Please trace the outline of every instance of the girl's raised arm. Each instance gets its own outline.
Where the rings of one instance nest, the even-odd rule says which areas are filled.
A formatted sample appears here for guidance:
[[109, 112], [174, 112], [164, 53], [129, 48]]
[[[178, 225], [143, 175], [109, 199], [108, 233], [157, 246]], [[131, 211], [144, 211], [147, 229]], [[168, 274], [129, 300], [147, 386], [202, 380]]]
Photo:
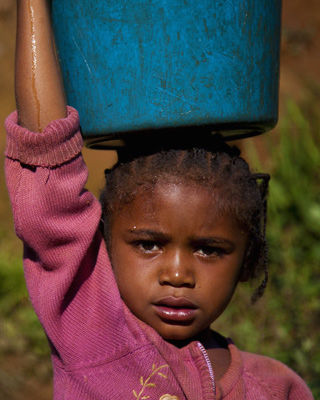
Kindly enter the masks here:
[[48, 123], [54, 120], [66, 117], [67, 113], [64, 91], [58, 63], [55, 52], [54, 41], [52, 30], [49, 0], [17, 0], [17, 24], [16, 47], [15, 78], [15, 93], [20, 125], [34, 132], [42, 132]]

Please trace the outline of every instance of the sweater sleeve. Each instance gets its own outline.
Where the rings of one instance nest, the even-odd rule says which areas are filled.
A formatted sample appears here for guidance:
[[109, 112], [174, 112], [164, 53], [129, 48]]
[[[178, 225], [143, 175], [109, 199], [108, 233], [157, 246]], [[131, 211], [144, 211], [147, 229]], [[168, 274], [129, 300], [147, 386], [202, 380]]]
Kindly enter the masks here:
[[248, 396], [248, 400], [259, 398], [261, 398], [268, 392], [269, 398], [288, 400], [314, 400], [312, 393], [302, 378], [286, 365], [276, 360], [264, 356], [241, 352], [244, 364], [244, 374], [243, 374], [248, 392], [252, 393], [252, 397]]
[[[6, 152], [6, 180], [12, 206], [16, 233], [24, 244], [24, 271], [31, 300], [40, 321], [45, 329], [57, 358], [70, 367], [81, 361], [110, 356], [117, 350], [117, 331], [130, 336], [126, 329], [123, 308], [102, 236], [98, 228], [101, 216], [101, 208], [97, 199], [84, 188], [87, 178], [87, 169], [81, 156], [82, 142], [77, 111], [69, 107], [67, 118], [54, 121], [47, 126], [43, 133], [34, 133], [17, 125], [17, 112], [11, 114], [6, 121], [7, 139]], [[123, 338], [122, 347], [126, 345]]]

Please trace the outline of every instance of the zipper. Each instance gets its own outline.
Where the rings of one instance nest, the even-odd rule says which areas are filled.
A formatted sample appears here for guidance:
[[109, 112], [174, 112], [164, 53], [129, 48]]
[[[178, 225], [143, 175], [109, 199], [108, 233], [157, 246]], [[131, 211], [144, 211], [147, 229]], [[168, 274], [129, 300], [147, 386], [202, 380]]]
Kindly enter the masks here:
[[209, 372], [211, 379], [214, 395], [216, 395], [216, 387], [215, 382], [213, 369], [208, 355], [203, 345], [199, 342], [197, 343], [198, 347], [202, 353], [206, 362]]

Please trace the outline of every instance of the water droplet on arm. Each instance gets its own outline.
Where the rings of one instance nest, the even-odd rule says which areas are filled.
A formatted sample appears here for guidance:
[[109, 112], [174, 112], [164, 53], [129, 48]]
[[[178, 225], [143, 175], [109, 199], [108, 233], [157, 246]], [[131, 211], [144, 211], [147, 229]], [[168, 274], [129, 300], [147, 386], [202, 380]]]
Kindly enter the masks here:
[[31, 45], [32, 51], [32, 89], [36, 106], [37, 112], [37, 119], [38, 131], [42, 133], [42, 128], [40, 122], [40, 103], [37, 91], [36, 83], [37, 63], [37, 56], [36, 35], [35, 28], [34, 9], [31, 3], [31, 0], [28, 0], [28, 4], [29, 8], [31, 25], [31, 41], [32, 47]]

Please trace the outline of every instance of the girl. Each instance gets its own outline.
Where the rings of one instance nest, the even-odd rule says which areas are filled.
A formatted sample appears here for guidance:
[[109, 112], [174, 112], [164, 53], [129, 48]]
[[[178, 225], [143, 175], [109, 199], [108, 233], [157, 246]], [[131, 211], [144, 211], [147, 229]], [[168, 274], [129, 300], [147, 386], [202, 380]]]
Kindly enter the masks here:
[[43, 0], [18, 0], [18, 23], [16, 69], [16, 97], [18, 110], [7, 118], [6, 174], [17, 234], [24, 243], [24, 269], [31, 300], [50, 342], [54, 374], [54, 399], [154, 399], [159, 400], [206, 399], [312, 399], [312, 395], [303, 381], [291, 370], [277, 361], [239, 351], [231, 341], [210, 330], [210, 326], [225, 310], [239, 282], [248, 280], [264, 269], [265, 278], [253, 297], [262, 295], [267, 282], [265, 223], [268, 175], [252, 173], [236, 149], [231, 149], [218, 138], [207, 137], [193, 149], [183, 138], [184, 148], [164, 140], [133, 149], [119, 153], [119, 163], [106, 174], [106, 187], [101, 196], [101, 205], [84, 187], [87, 177], [87, 171], [81, 156], [82, 141], [77, 112], [66, 106], [51, 36], [48, 4]]

